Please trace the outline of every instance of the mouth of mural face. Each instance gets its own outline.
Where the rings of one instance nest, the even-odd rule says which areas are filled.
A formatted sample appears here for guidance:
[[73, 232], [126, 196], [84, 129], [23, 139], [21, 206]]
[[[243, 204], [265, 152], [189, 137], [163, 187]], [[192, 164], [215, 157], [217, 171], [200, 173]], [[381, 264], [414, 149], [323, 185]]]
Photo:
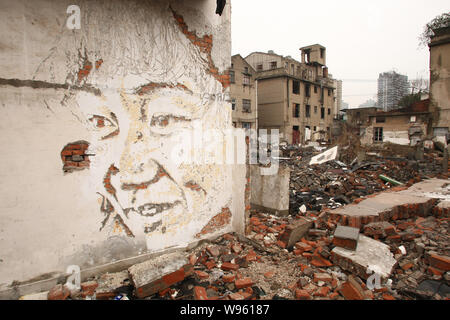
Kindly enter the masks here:
[[125, 214], [128, 216], [129, 212], [134, 212], [144, 217], [152, 217], [163, 212], [171, 209], [177, 206], [177, 205], [181, 205], [183, 203], [180, 201], [174, 201], [176, 202], [168, 203], [161, 203], [157, 204], [153, 203], [147, 203], [140, 206], [136, 208], [130, 208], [124, 209]]

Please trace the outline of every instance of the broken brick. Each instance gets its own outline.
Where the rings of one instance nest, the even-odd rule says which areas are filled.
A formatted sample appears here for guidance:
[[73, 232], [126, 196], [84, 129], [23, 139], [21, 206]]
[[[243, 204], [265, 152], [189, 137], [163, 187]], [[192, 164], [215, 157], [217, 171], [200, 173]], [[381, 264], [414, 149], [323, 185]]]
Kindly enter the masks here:
[[364, 300], [365, 296], [364, 291], [360, 284], [351, 276], [349, 276], [348, 281], [342, 284], [341, 289], [340, 287], [339, 291], [347, 300]]
[[222, 262], [221, 268], [222, 270], [227, 271], [235, 271], [239, 269], [239, 265], [232, 263], [228, 262], [224, 262], [223, 264]]
[[199, 286], [195, 286], [194, 289], [194, 299], [197, 300], [208, 300], [208, 295], [207, 297], [206, 289], [203, 287]]
[[318, 283], [317, 282], [321, 281], [332, 284], [331, 283], [333, 279], [333, 277], [327, 273], [314, 273], [314, 282]]
[[237, 289], [241, 289], [243, 288], [250, 287], [254, 284], [252, 280], [253, 279], [248, 278], [244, 278], [235, 281], [235, 285]]
[[47, 298], [49, 300], [66, 300], [70, 295], [70, 291], [67, 287], [67, 286], [59, 284], [59, 285], [54, 286], [48, 293]]
[[310, 300], [311, 298], [310, 294], [309, 293], [307, 290], [297, 289], [295, 291], [295, 298], [299, 300]]
[[443, 256], [435, 254], [431, 254], [428, 259], [429, 260], [429, 264], [433, 267], [444, 271], [450, 271], [450, 258], [446, 256]]

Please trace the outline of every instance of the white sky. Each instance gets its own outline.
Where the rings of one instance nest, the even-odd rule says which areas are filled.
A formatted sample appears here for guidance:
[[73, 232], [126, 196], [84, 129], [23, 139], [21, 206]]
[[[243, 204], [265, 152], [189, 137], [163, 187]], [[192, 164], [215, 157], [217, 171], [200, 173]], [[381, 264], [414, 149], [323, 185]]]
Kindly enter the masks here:
[[343, 80], [343, 100], [355, 107], [369, 99], [376, 99], [378, 73], [395, 70], [411, 79], [421, 77], [429, 79], [429, 50], [425, 47], [419, 47], [419, 37], [427, 23], [440, 14], [450, 11], [450, 2], [446, 0], [379, 0], [375, 1], [361, 0], [331, 0], [313, 1], [291, 0], [231, 0], [232, 10], [232, 54], [241, 54], [244, 58], [252, 52], [273, 50], [278, 54], [286, 56], [290, 55], [301, 62], [300, 47], [318, 43], [327, 48], [327, 63], [330, 73], [335, 78]]

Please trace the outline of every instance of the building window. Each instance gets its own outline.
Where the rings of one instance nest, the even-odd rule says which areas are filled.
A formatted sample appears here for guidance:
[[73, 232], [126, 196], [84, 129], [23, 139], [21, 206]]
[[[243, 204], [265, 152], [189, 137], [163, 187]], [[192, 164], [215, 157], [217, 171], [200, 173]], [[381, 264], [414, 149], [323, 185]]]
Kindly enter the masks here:
[[318, 87], [316, 86], [314, 86], [314, 93], [318, 94], [317, 93], [318, 91]]
[[306, 118], [310, 118], [310, 105], [306, 105], [305, 108], [305, 116]]
[[410, 121], [411, 123], [415, 123], [416, 121], [416, 116], [411, 116]]
[[262, 71], [263, 69], [263, 64], [258, 64], [257, 67], [257, 71]]
[[377, 142], [383, 142], [383, 128], [381, 127], [377, 127], [375, 128], [374, 129], [374, 141]]
[[277, 67], [277, 62], [275, 61], [271, 62], [270, 63], [270, 68], [272, 69], [276, 69]]
[[250, 73], [249, 72], [249, 68], [248, 67], [244, 67], [246, 68], [244, 69], [246, 74]]
[[236, 128], [237, 127], [237, 123], [235, 122], [233, 122], [233, 127]]
[[294, 118], [299, 118], [300, 116], [300, 105], [298, 104], [294, 104], [293, 115]]
[[324, 58], [325, 50], [326, 49], [321, 48], [320, 51], [320, 58], [323, 59]]
[[232, 110], [235, 111], [236, 109], [236, 99], [232, 99], [231, 102], [232, 106]]
[[310, 84], [306, 84], [305, 87], [305, 93], [306, 97], [310, 97]]
[[385, 123], [386, 120], [385, 117], [376, 117], [376, 123]]
[[251, 123], [247, 122], [242, 122], [242, 128], [245, 129], [251, 129]]
[[315, 125], [313, 128], [314, 133], [315, 132], [317, 131], [317, 127]]
[[325, 108], [323, 107], [321, 107], [321, 119], [325, 119]]
[[243, 80], [243, 85], [250, 85], [250, 77], [248, 75], [244, 75]]
[[332, 109], [328, 108], [327, 113], [329, 115], [331, 115], [331, 110]]
[[316, 106], [314, 106], [314, 114], [317, 114], [318, 107]]
[[235, 83], [235, 72], [231, 70], [229, 71], [230, 79], [230, 83]]
[[332, 90], [330, 89], [328, 89], [328, 96], [331, 96], [332, 92]]
[[300, 94], [300, 82], [298, 81], [293, 80], [293, 94]]
[[242, 100], [243, 104], [243, 112], [250, 113], [251, 113], [251, 100], [245, 99]]

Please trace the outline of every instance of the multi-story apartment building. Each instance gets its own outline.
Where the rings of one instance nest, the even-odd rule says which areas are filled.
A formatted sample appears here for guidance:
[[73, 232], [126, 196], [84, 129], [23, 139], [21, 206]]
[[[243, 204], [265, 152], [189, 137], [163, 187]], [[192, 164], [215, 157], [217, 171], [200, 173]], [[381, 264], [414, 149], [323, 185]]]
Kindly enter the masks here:
[[326, 65], [326, 48], [318, 44], [301, 48], [302, 58], [301, 63], [289, 56], [284, 57], [271, 51], [267, 53], [255, 52], [244, 58], [257, 71], [258, 88], [257, 92], [258, 108], [258, 125], [260, 129], [278, 129], [282, 140], [290, 144], [296, 144], [308, 141], [328, 141], [331, 137], [331, 128], [335, 112], [335, 82], [329, 74]]
[[394, 71], [390, 72], [386, 72], [379, 75], [378, 84], [378, 107], [385, 111], [389, 111], [398, 108], [398, 103], [404, 96], [408, 94], [409, 85], [407, 76], [399, 74]]
[[232, 116], [233, 126], [237, 128], [253, 129], [257, 130], [257, 82], [255, 79], [256, 72], [249, 63], [247, 63], [239, 54], [232, 56], [232, 63], [229, 71], [230, 77], [230, 92], [232, 107]]

